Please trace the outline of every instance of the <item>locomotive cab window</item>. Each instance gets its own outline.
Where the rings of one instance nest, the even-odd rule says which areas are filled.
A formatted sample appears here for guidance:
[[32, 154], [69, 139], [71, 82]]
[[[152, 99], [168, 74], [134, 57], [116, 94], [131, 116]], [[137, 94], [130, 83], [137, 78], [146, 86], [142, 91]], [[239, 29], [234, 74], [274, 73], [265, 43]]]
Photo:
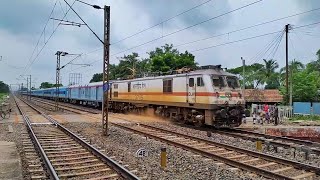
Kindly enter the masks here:
[[189, 87], [194, 87], [194, 78], [189, 78]]
[[163, 80], [163, 92], [166, 93], [172, 93], [172, 79], [165, 79], [167, 80]]
[[204, 83], [202, 77], [197, 77], [197, 86], [200, 87], [204, 86]]
[[213, 74], [212, 79], [213, 86], [223, 88], [221, 87], [225, 87], [225, 85], [224, 80], [222, 76], [214, 76]]
[[232, 76], [228, 76], [227, 79], [228, 88], [229, 87], [234, 88], [232, 89], [239, 88], [240, 87], [238, 82], [237, 78]]

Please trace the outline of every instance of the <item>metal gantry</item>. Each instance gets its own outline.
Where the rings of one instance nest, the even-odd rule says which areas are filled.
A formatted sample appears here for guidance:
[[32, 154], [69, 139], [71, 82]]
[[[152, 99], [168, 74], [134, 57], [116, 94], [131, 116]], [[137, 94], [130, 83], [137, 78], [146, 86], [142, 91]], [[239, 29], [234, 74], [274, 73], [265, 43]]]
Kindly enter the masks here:
[[55, 55], [57, 56], [56, 72], [56, 90], [55, 105], [55, 110], [58, 111], [59, 109], [59, 91], [60, 91], [59, 87], [60, 83], [60, 69], [61, 71], [60, 64], [60, 60], [61, 56], [65, 56], [69, 54], [66, 52], [61, 51], [57, 51]]

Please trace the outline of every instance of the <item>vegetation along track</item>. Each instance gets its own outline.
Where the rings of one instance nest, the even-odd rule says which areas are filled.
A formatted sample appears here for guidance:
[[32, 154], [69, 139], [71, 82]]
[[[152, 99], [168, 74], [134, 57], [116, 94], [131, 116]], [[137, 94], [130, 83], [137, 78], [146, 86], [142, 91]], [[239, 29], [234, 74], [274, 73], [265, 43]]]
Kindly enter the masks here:
[[42, 112], [27, 102], [23, 102], [42, 115], [48, 122], [38, 122], [34, 123], [26, 114], [15, 98], [17, 107], [22, 115], [27, 127], [30, 136], [44, 163], [44, 165], [50, 179], [92, 179], [140, 179], [113, 160], [103, 154], [98, 150], [76, 135], [53, 119]]
[[[112, 123], [113, 125], [141, 135], [149, 137], [196, 153], [225, 163], [235, 167], [250, 171], [268, 178], [283, 179], [303, 179], [319, 178], [320, 168], [313, 166], [273, 156], [228, 145], [214, 142], [191, 136], [174, 132], [149, 125], [141, 124], [134, 126], [131, 124], [122, 124]], [[128, 119], [120, 118], [126, 120]]]

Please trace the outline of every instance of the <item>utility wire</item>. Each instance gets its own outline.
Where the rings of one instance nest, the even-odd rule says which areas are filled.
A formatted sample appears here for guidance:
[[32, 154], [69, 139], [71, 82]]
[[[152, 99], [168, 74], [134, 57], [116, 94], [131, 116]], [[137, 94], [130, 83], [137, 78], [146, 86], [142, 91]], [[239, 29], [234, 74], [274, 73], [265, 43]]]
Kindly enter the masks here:
[[[284, 31], [282, 29], [281, 31], [277, 31], [273, 32], [260, 35], [251, 37], [238, 40], [225, 43], [211, 46], [203, 48], [197, 49], [190, 52], [195, 52], [204, 50], [216, 47], [234, 43], [248, 40], [253, 39], [260, 37], [261, 37], [273, 34]], [[320, 24], [320, 20], [319, 22], [317, 22], [309, 24], [294, 27], [290, 30], [295, 29], [296, 29], [310, 26]]]
[[229, 35], [229, 34], [245, 30], [253, 28], [259, 26], [271, 23], [285, 19], [301, 15], [312, 12], [320, 10], [320, 8], [315, 8], [310, 10], [298, 13], [283, 17], [267, 21], [253, 25], [238, 29], [230, 31], [229, 32], [216, 35], [205, 38], [192, 41], [180, 44], [175, 46], [176, 47], [182, 46], [193, 43], [206, 40], [213, 38], [218, 37], [225, 35]]
[[238, 40], [233, 41], [229, 41], [229, 42], [216, 45], [210, 46], [203, 48], [192, 50], [190, 51], [192, 52], [196, 52], [205, 50], [210, 49], [216, 47], [227, 45], [235, 43], [249, 40], [261, 37], [266, 36], [280, 32], [282, 31], [274, 31], [276, 32], [272, 32], [259, 35], [246, 38]]
[[251, 64], [255, 63], [269, 51], [272, 46], [273, 48], [274, 43], [278, 41], [280, 38], [282, 33], [280, 32], [279, 32], [274, 39], [273, 38], [271, 42], [267, 44], [267, 46], [259, 51], [256, 55], [251, 58], [250, 57], [250, 62], [247, 64]]
[[281, 35], [280, 39], [275, 46], [272, 51], [271, 51], [267, 57], [268, 60], [269, 58], [269, 57], [272, 53], [272, 55], [270, 59], [274, 59], [274, 57], [276, 53], [277, 52], [283, 38], [283, 36], [285, 32], [284, 30]]

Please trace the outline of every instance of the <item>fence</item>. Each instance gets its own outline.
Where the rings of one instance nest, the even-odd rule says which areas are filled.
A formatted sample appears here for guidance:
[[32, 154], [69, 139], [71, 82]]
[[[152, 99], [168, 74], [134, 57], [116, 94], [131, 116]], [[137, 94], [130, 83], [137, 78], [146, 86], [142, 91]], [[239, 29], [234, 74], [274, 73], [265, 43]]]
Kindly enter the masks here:
[[[268, 105], [269, 107], [270, 112], [273, 112], [276, 106], [278, 109], [278, 117], [280, 121], [283, 121], [287, 119], [292, 117], [293, 115], [293, 107], [291, 106], [282, 106]], [[254, 112], [259, 112], [263, 111], [264, 107], [264, 104], [252, 104], [252, 112], [251, 110], [252, 114]]]
[[312, 102], [314, 103], [308, 102], [294, 102], [293, 105], [293, 110], [294, 114], [307, 115], [320, 115], [320, 103], [316, 102], [318, 103]]

